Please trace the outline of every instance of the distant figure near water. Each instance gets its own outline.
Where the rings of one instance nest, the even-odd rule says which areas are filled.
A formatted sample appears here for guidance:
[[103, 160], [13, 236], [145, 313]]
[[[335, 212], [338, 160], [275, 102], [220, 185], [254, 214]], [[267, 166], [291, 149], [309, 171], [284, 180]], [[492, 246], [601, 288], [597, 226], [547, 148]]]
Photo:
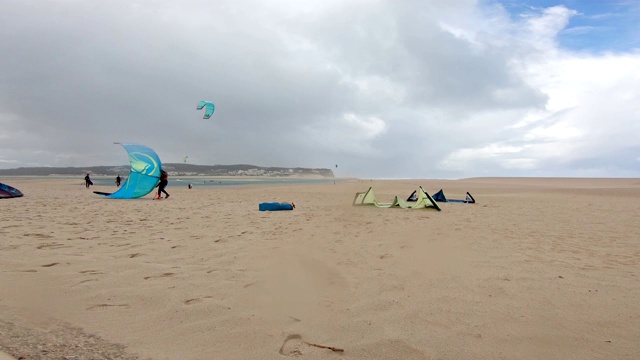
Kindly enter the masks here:
[[88, 189], [92, 184], [93, 186], [93, 183], [90, 178], [90, 174], [89, 176], [88, 172], [84, 179], [85, 181], [85, 187]]
[[118, 174], [115, 181], [117, 187], [119, 187], [121, 184], [121, 178]]

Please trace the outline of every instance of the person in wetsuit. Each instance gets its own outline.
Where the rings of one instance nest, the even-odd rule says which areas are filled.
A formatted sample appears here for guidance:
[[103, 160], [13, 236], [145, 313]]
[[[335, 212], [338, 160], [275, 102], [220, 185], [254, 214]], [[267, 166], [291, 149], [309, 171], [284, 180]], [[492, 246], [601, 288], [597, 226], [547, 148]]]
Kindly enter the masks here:
[[118, 175], [117, 175], [116, 179], [115, 183], [116, 181], [116, 186], [118, 186], [119, 187], [121, 183], [121, 177]]
[[162, 199], [162, 193], [166, 194], [165, 198], [167, 198], [170, 196], [166, 191], [165, 189], [168, 184], [168, 174], [165, 170], [161, 170], [160, 182], [159, 183], [157, 187], [158, 187], [157, 196], [158, 199]]
[[92, 185], [93, 185], [93, 183], [90, 178], [90, 176], [91, 175], [87, 174], [84, 179], [85, 181], [85, 187], [88, 188]]

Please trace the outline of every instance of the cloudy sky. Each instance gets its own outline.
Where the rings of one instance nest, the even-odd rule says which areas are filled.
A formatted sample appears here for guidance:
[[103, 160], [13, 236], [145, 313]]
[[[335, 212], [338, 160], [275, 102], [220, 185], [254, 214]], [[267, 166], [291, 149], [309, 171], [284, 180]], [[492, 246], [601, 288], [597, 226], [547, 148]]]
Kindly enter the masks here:
[[[0, 168], [31, 166], [78, 166], [127, 164], [126, 152], [113, 141], [142, 143], [156, 150], [163, 162], [180, 162], [186, 154], [193, 164], [251, 164], [264, 166], [336, 168], [336, 175], [369, 178], [457, 178], [481, 176], [539, 176], [640, 177], [640, 26], [640, 2], [633, 0], [481, 0], [316, 0], [212, 0], [91, 0], [0, 0]], [[201, 99], [216, 103], [215, 115], [205, 121], [195, 107]]]

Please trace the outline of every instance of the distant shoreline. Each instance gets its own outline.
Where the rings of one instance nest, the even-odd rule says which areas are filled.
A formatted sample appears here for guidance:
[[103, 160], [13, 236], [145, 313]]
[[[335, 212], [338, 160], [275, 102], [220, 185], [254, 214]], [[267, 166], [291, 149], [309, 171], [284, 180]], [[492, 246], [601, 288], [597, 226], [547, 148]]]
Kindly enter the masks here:
[[[163, 163], [162, 168], [168, 172], [170, 176], [271, 176], [275, 177], [310, 176], [317, 176], [325, 178], [334, 178], [335, 176], [332, 170], [328, 168], [277, 167], [266, 167], [247, 164], [221, 165], [199, 165], [183, 163]], [[130, 165], [120, 165], [118, 166], [99, 166], [77, 167], [25, 167], [10, 169], [0, 169], [0, 176], [76, 176], [90, 174], [93, 176], [109, 176], [124, 175], [128, 174], [131, 168]]]
[[[359, 181], [361, 179], [347, 178], [330, 178], [318, 176], [292, 176], [288, 177], [262, 176], [169, 176], [169, 187], [185, 187], [189, 184], [196, 188], [213, 188], [218, 187], [264, 185], [309, 185], [345, 183]], [[0, 176], [0, 183], [4, 178], [7, 183], [15, 185], [21, 182], [26, 183], [65, 183], [71, 185], [84, 186], [84, 176], [74, 175], [52, 175], [50, 176]], [[93, 188], [98, 189], [115, 188], [115, 176], [94, 175], [90, 176], [94, 184]], [[127, 178], [127, 176], [120, 176], [123, 183]]]
[[[343, 178], [335, 177], [331, 178], [317, 175], [300, 176], [296, 175], [288, 176], [250, 176], [246, 175], [226, 176], [196, 175], [170, 175], [169, 179], [174, 181], [188, 179], [197, 179], [198, 181], [207, 180], [221, 180], [244, 181], [261, 181], [269, 179], [286, 180], [286, 179], [297, 180], [324, 180], [328, 181], [341, 180], [360, 180], [357, 178]], [[55, 174], [51, 175], [0, 175], [0, 178], [34, 180], [68, 180], [81, 179], [84, 183], [84, 174], [76, 175], [62, 175]], [[110, 179], [115, 178], [116, 175], [107, 175], [91, 174], [91, 179]], [[119, 174], [123, 180], [127, 179], [128, 173]]]

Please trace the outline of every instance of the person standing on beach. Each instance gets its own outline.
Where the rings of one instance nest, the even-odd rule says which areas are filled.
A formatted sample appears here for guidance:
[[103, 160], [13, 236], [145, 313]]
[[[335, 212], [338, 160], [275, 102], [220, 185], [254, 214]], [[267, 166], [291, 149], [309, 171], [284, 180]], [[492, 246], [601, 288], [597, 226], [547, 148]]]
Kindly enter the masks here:
[[92, 184], [93, 186], [93, 183], [90, 178], [90, 174], [89, 176], [88, 172], [84, 179], [85, 181], [85, 187], [88, 189]]
[[166, 191], [165, 189], [168, 184], [168, 174], [165, 170], [161, 170], [160, 183], [156, 186], [158, 187], [157, 196], [153, 198], [156, 199], [162, 199], [162, 193], [166, 194], [166, 199], [170, 196]]
[[118, 186], [119, 187], [121, 183], [121, 178], [118, 174], [115, 181], [117, 187]]

